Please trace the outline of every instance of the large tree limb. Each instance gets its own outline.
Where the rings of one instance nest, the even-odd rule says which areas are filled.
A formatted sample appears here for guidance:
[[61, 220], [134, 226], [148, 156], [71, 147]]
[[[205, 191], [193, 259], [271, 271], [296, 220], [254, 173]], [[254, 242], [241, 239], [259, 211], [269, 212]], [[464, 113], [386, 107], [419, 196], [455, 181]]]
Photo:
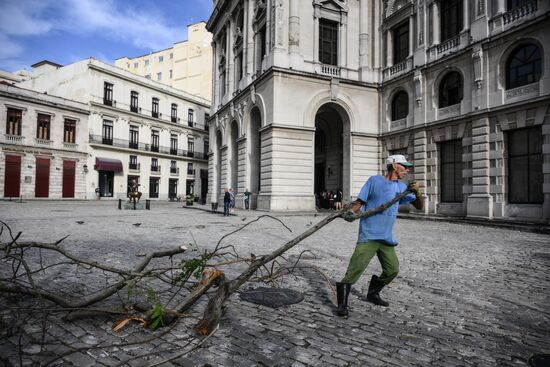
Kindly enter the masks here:
[[[348, 208], [344, 209], [323, 219], [316, 224], [293, 239], [289, 241], [270, 254], [259, 257], [242, 273], [236, 279], [229, 281], [222, 281], [215, 295], [211, 298], [205, 311], [203, 317], [195, 327], [196, 332], [200, 335], [209, 335], [218, 324], [222, 314], [222, 308], [227, 299], [246, 282], [252, 277], [259, 268], [280, 256], [311, 235], [334, 220], [340, 217]], [[406, 190], [390, 201], [376, 208], [363, 212], [356, 213], [355, 218], [365, 218], [382, 212], [396, 203], [412, 191]]]

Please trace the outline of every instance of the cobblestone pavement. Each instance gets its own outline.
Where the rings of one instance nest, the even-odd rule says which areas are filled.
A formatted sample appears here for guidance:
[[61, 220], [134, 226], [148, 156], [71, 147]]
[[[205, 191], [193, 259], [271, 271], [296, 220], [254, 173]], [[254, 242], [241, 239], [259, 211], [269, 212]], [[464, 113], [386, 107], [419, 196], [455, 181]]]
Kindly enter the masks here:
[[[188, 351], [184, 356], [160, 365], [168, 366], [527, 366], [529, 357], [535, 354], [550, 353], [550, 238], [546, 235], [456, 223], [398, 219], [394, 233], [400, 241], [397, 251], [401, 264], [400, 275], [381, 293], [390, 303], [389, 309], [367, 303], [365, 296], [371, 275], [381, 270], [376, 258], [354, 288], [350, 297], [351, 313], [348, 319], [334, 317], [335, 299], [321, 272], [334, 282], [342, 277], [355, 244], [358, 224], [336, 220], [288, 252], [286, 260], [293, 264], [305, 249], [295, 274], [284, 278], [282, 286], [302, 292], [305, 298], [301, 303], [275, 309], [242, 301], [238, 293], [232, 296], [218, 330], [200, 345], [197, 340], [190, 342], [192, 327], [203, 310], [205, 299], [191, 310], [191, 317], [183, 319], [175, 328], [150, 331], [133, 324], [116, 333], [110, 330], [115, 318], [96, 318], [70, 322], [62, 321], [56, 312], [47, 313], [48, 322], [44, 324], [44, 314], [39, 309], [22, 325], [18, 325], [13, 297], [4, 294], [0, 299], [0, 365], [40, 365], [63, 353], [75, 351], [52, 365], [115, 366], [127, 361], [130, 366], [147, 366]], [[117, 210], [116, 202], [33, 202], [24, 203], [0, 202], [0, 219], [7, 222], [14, 232], [22, 231], [20, 241], [55, 241], [68, 234], [63, 246], [80, 256], [93, 258], [101, 263], [129, 267], [139, 261], [134, 254], [196, 242], [201, 249], [212, 249], [220, 237], [240, 227], [262, 213], [237, 211], [237, 215], [226, 218], [218, 214], [184, 208], [180, 203], [152, 203], [152, 211]], [[224, 240], [223, 244], [232, 244], [241, 255], [268, 253], [321, 219], [321, 215], [275, 215], [292, 229], [292, 234], [273, 219], [265, 218]], [[83, 268], [68, 268], [42, 280], [62, 291], [78, 295], [99, 286], [100, 279]], [[11, 267], [0, 261], [0, 274], [5, 275]], [[241, 270], [237, 265], [228, 275], [235, 276]], [[263, 285], [249, 282], [242, 290]], [[40, 307], [39, 302], [28, 307]]]

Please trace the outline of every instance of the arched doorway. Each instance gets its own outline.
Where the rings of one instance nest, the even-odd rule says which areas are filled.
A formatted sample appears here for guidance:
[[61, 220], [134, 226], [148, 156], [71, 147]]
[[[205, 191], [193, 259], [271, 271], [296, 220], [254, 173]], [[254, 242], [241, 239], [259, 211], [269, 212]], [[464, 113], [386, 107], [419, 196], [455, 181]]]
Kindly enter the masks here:
[[216, 133], [216, 145], [215, 172], [215, 176], [214, 174], [215, 179], [212, 197], [213, 195], [212, 201], [218, 202], [222, 194], [221, 180], [222, 162], [221, 155], [222, 157], [222, 135], [220, 129]]
[[250, 173], [250, 185], [249, 190], [253, 193], [259, 193], [261, 189], [261, 138], [260, 134], [261, 122], [261, 115], [258, 108], [254, 107], [250, 113], [250, 125], [249, 136], [248, 138], [250, 142], [249, 149]]
[[237, 121], [233, 120], [230, 125], [229, 144], [228, 143], [229, 163], [228, 161], [229, 169], [229, 181], [228, 179], [229, 188], [233, 189], [233, 193], [237, 194], [238, 186], [238, 135], [238, 125]]
[[[344, 194], [343, 198], [349, 198], [349, 158], [349, 122], [348, 115], [342, 107], [334, 103], [327, 103], [319, 108], [315, 117], [315, 145], [314, 168], [314, 193], [318, 194], [322, 192], [331, 192], [336, 193], [337, 190], [342, 190]], [[325, 208], [329, 205], [328, 200], [318, 203]]]

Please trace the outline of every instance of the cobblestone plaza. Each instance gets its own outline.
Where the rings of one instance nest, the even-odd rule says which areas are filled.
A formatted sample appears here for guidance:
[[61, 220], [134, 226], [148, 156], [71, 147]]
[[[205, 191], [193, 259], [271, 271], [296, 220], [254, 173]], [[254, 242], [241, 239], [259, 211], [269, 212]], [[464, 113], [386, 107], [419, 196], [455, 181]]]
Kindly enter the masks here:
[[[337, 219], [294, 248], [284, 257], [292, 265], [302, 253], [295, 274], [284, 277], [280, 286], [301, 292], [305, 297], [301, 303], [275, 309], [242, 301], [238, 292], [230, 297], [226, 311], [216, 332], [195, 350], [162, 366], [528, 366], [528, 359], [535, 354], [550, 354], [550, 251], [548, 235], [486, 226], [399, 218], [394, 232], [400, 243], [397, 249], [401, 270], [397, 278], [382, 294], [391, 303], [388, 309], [365, 302], [370, 275], [381, 270], [375, 259], [354, 288], [350, 297], [351, 313], [348, 319], [335, 317], [335, 296], [321, 273], [333, 283], [342, 277], [355, 244], [358, 224]], [[201, 251], [213, 249], [220, 238], [265, 213], [239, 211], [227, 218], [201, 210], [182, 208], [181, 203], [154, 203], [150, 211], [118, 210], [116, 201], [91, 202], [0, 202], [0, 219], [9, 225], [14, 234], [22, 232], [19, 242], [34, 241], [53, 242], [69, 234], [63, 245], [69, 252], [112, 266], [130, 268], [140, 261], [136, 254], [168, 248], [182, 244], [196, 243]], [[44, 365], [60, 355], [74, 351], [52, 364], [67, 366], [115, 366], [120, 365], [149, 366], [191, 349], [200, 339], [189, 342], [193, 326], [202, 315], [206, 301], [202, 300], [174, 328], [151, 331], [131, 323], [120, 332], [112, 332], [111, 327], [116, 318], [97, 317], [73, 322], [61, 321], [62, 312], [49, 312], [45, 323], [43, 311], [18, 324], [16, 316], [24, 312], [14, 297], [4, 293], [0, 299], [0, 365]], [[267, 254], [319, 221], [325, 214], [272, 214], [286, 224], [292, 232], [271, 218], [264, 218], [224, 240], [222, 244], [232, 244], [241, 256]], [[51, 288], [77, 296], [102, 285], [103, 277], [84, 268], [69, 267], [64, 271], [45, 279]], [[223, 269], [231, 279], [243, 270], [242, 265]], [[0, 276], [5, 279], [12, 266], [3, 260], [0, 264]], [[270, 284], [246, 283], [240, 291]], [[194, 255], [190, 252], [178, 258], [188, 258]], [[1, 241], [8, 241], [4, 230]], [[39, 307], [29, 301], [28, 308]]]

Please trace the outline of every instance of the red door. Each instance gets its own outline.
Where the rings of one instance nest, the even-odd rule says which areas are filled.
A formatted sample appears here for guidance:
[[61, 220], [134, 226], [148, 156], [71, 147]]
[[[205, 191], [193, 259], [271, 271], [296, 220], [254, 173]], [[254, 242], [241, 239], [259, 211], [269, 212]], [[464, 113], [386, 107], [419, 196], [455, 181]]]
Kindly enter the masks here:
[[75, 186], [75, 166], [76, 162], [72, 161], [63, 161], [63, 170], [62, 193], [62, 198], [74, 198]]
[[21, 156], [7, 155], [5, 157], [5, 178], [4, 197], [20, 197], [21, 166]]
[[50, 164], [50, 159], [36, 158], [36, 169], [35, 192], [35, 197], [49, 197], [49, 186]]

